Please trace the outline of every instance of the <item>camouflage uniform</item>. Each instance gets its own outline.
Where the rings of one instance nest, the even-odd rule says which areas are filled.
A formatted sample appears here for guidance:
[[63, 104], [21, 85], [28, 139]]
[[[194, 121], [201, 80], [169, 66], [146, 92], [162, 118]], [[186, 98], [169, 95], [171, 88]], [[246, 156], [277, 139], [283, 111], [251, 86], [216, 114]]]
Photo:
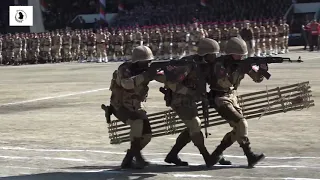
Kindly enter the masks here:
[[21, 54], [22, 62], [23, 64], [27, 63], [27, 41], [28, 37], [24, 34], [21, 34], [22, 48]]
[[131, 147], [128, 151], [121, 165], [122, 168], [132, 168], [132, 160], [134, 156], [136, 158], [137, 168], [142, 168], [148, 164], [143, 158], [140, 151], [150, 142], [152, 136], [150, 124], [145, 110], [141, 107], [141, 103], [145, 101], [149, 90], [148, 85], [156, 74], [156, 70], [148, 70], [148, 62], [153, 59], [152, 51], [147, 46], [139, 46], [133, 50], [132, 58], [132, 62], [126, 62], [120, 65], [117, 71], [113, 72], [113, 78], [111, 82], [110, 89], [112, 92], [110, 103], [113, 110], [113, 114], [120, 120], [125, 123], [130, 125], [130, 131]]
[[284, 41], [285, 25], [284, 25], [282, 20], [279, 20], [278, 31], [279, 31], [278, 38], [278, 45], [280, 52], [279, 50], [279, 54], [284, 54], [285, 50]]
[[54, 62], [60, 62], [61, 60], [61, 56], [62, 42], [62, 38], [57, 31], [55, 34], [52, 34], [52, 43], [51, 54]]
[[178, 43], [178, 53], [181, 57], [184, 54], [188, 47], [187, 43], [189, 35], [188, 37], [188, 33], [185, 27], [186, 26], [183, 26], [180, 32], [176, 32], [178, 33], [178, 40], [179, 38]]
[[255, 56], [260, 56], [261, 49], [260, 48], [260, 29], [257, 25], [255, 21], [253, 24], [253, 36], [255, 43], [254, 52]]
[[62, 37], [62, 41], [63, 47], [62, 46], [63, 54], [63, 61], [71, 61], [72, 59], [71, 55], [72, 39], [69, 33], [70, 32], [66, 32]]
[[155, 56], [159, 56], [162, 48], [163, 42], [163, 38], [161, 33], [157, 27], [156, 29], [152, 30], [150, 34], [150, 47], [152, 51]]
[[229, 38], [229, 31], [226, 24], [224, 22], [221, 32], [221, 36], [220, 49], [221, 53], [224, 53], [225, 47], [226, 44]]
[[278, 35], [279, 37], [278, 27], [275, 25], [274, 20], [273, 22], [272, 20], [270, 25], [272, 29], [272, 34], [271, 43], [272, 49], [272, 53], [276, 55], [278, 54]]
[[14, 45], [13, 53], [14, 63], [16, 65], [22, 64], [21, 63], [21, 58], [22, 44], [21, 37], [20, 39], [19, 34], [16, 34], [14, 37], [13, 41]]
[[[237, 97], [234, 91], [239, 87], [241, 81], [244, 77], [246, 72], [255, 82], [260, 82], [264, 79], [260, 74], [252, 69], [249, 71], [252, 65], [248, 65], [248, 71], [243, 69], [239, 69], [236, 65], [232, 64], [233, 61], [242, 59], [248, 52], [247, 49], [246, 44], [241, 38], [233, 37], [228, 42], [226, 46], [226, 53], [227, 55], [217, 58], [213, 66], [213, 72], [210, 73], [211, 77], [209, 82], [210, 88], [209, 98], [218, 112], [229, 124], [234, 129], [225, 135], [221, 142], [212, 154], [213, 162], [214, 164], [218, 162], [223, 151], [232, 145], [236, 141], [239, 143], [248, 159], [248, 166], [252, 167], [264, 158], [264, 154], [255, 154], [251, 151], [249, 138], [248, 137], [248, 124], [242, 113], [241, 109], [237, 101]], [[259, 67], [262, 68], [266, 68], [266, 65]]]
[[285, 49], [285, 53], [288, 53], [289, 52], [288, 43], [289, 38], [290, 28], [288, 24], [286, 23], [284, 23], [285, 28], [284, 35], [284, 41]]
[[132, 53], [133, 47], [133, 33], [128, 30], [125, 30], [124, 37], [124, 52], [125, 56], [124, 58], [125, 60], [129, 60], [130, 57]]
[[80, 49], [81, 39], [80, 34], [76, 31], [74, 31], [72, 37], [72, 44], [71, 53], [73, 58], [77, 60], [79, 60], [80, 54]]
[[161, 54], [164, 59], [167, 59], [172, 58], [172, 47], [173, 37], [173, 33], [169, 28], [165, 28], [163, 34], [163, 46]]
[[87, 61], [91, 62], [95, 61], [96, 49], [96, 42], [97, 44], [96, 38], [96, 34], [92, 32], [90, 32], [90, 34], [88, 36], [88, 45], [87, 43], [88, 52]]
[[240, 31], [240, 35], [244, 41], [245, 41], [248, 48], [248, 55], [249, 57], [253, 57], [254, 55], [255, 43], [253, 39], [253, 31], [250, 27], [250, 24], [247, 22], [243, 29]]
[[106, 43], [107, 38], [106, 34], [101, 30], [103, 29], [99, 29], [97, 34], [96, 37], [97, 44], [96, 48], [97, 62], [108, 62], [107, 57], [106, 49], [106, 45], [107, 41]]
[[267, 56], [271, 55], [272, 49], [271, 43], [272, 33], [272, 28], [269, 24], [269, 22], [266, 22], [265, 28], [266, 32], [265, 37], [266, 53]]
[[260, 44], [261, 52], [261, 56], [265, 56], [266, 54], [266, 50], [267, 52], [266, 47], [266, 38], [267, 34], [266, 29], [262, 23], [261, 21], [259, 25], [260, 27], [259, 26], [260, 30]]
[[123, 47], [124, 43], [124, 39], [123, 35], [119, 30], [113, 37], [113, 43], [112, 43], [114, 46], [114, 55], [116, 59], [117, 60], [121, 60], [123, 58], [124, 54], [124, 49]]

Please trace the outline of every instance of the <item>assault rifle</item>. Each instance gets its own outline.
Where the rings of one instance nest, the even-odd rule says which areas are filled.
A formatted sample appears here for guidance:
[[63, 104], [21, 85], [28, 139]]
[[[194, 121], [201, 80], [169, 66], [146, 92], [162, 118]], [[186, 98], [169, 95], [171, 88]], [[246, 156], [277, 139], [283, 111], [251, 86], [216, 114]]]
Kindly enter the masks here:
[[[298, 60], [291, 60], [290, 58], [276, 57], [249, 57], [245, 59], [237, 61], [235, 60], [230, 60], [226, 63], [234, 64], [238, 64], [242, 70], [243, 68], [245, 72], [246, 71], [251, 69], [252, 64], [253, 65], [257, 65], [258, 66], [262, 64], [282, 63], [286, 62], [293, 63], [299, 63], [303, 62], [300, 58], [300, 56]], [[259, 71], [266, 79], [270, 79], [271, 75], [268, 71], [261, 69], [259, 69]], [[250, 69], [249, 68], [250, 66]]]
[[193, 56], [187, 56], [182, 58], [178, 60], [167, 60], [151, 62], [151, 63], [148, 68], [160, 69], [168, 72], [171, 70], [167, 68], [171, 66], [173, 67], [186, 66], [192, 66], [192, 68], [196, 70], [197, 78], [197, 97], [201, 97], [201, 101], [202, 105], [204, 122], [205, 134], [206, 138], [210, 135], [207, 131], [207, 128], [209, 124], [208, 104], [209, 104], [207, 97], [206, 78], [203, 73], [203, 69], [201, 67], [208, 63], [207, 62], [202, 60], [201, 56], [195, 55], [191, 55]]

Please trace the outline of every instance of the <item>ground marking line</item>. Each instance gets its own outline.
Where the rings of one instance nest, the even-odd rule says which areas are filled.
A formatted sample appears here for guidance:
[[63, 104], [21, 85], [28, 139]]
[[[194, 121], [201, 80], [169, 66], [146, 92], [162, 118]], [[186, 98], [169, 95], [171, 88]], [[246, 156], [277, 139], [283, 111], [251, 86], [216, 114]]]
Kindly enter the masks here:
[[73, 93], [61, 95], [56, 96], [52, 96], [40, 98], [28, 100], [16, 102], [1, 104], [0, 103], [0, 107], [14, 105], [24, 104], [40, 101], [49, 100], [54, 99], [67, 97], [72, 96], [86, 94], [96, 92], [107, 90], [110, 88], [99, 88], [101, 89], [97, 89], [85, 91]]
[[255, 177], [249, 176], [251, 177], [239, 176], [232, 176], [228, 177], [224, 176], [215, 176], [199, 174], [173, 174], [174, 177], [183, 178], [207, 178], [224, 179], [254, 179], [271, 180], [320, 180], [320, 179], [307, 178], [303, 178], [285, 177], [286, 178], [280, 177]]
[[0, 158], [9, 159], [26, 159], [30, 160], [34, 159], [41, 160], [39, 159], [48, 160], [53, 160], [66, 161], [81, 162], [87, 162], [89, 161], [84, 159], [68, 158], [52, 157], [43, 157], [45, 156], [39, 157], [32, 157], [16, 156], [6, 156], [0, 155]]
[[[15, 147], [0, 147], [0, 150], [9, 150], [26, 151], [45, 152], [82, 152], [95, 153], [106, 154], [125, 155], [126, 153], [125, 151], [121, 152], [97, 150], [77, 149], [39, 149], [33, 148]], [[297, 156], [277, 157], [268, 157], [267, 155], [266, 159], [286, 160], [293, 159], [320, 159], [320, 157], [313, 157]], [[167, 155], [167, 153], [147, 153], [147, 152], [143, 154], [147, 156], [163, 155]], [[201, 156], [200, 154], [196, 153], [179, 153], [180, 155], [195, 156]], [[244, 159], [247, 157], [243, 156], [229, 155], [225, 155], [223, 156], [234, 158], [239, 158]]]
[[4, 168], [19, 169], [23, 169], [36, 170], [53, 171], [58, 172], [56, 171], [63, 172], [78, 172], [82, 173], [82, 172], [84, 173], [97, 172], [110, 171], [107, 173], [121, 173], [121, 171], [116, 171], [112, 169], [107, 169], [91, 170], [87, 170], [83, 171], [85, 170], [70, 169], [64, 168], [65, 169], [57, 168], [36, 168], [32, 167], [16, 166], [0, 166], [0, 168]]

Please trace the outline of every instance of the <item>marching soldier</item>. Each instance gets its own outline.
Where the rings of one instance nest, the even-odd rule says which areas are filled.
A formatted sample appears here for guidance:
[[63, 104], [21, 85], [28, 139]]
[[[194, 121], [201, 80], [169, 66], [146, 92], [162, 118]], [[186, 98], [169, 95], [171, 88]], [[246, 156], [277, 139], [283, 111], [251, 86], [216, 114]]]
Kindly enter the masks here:
[[278, 53], [278, 38], [279, 34], [277, 25], [274, 24], [276, 23], [272, 20], [270, 25], [272, 30], [271, 47], [272, 45], [273, 54], [277, 55]]
[[150, 48], [155, 56], [159, 56], [161, 54], [159, 54], [161, 50], [163, 39], [162, 35], [159, 29], [159, 28], [155, 27], [157, 28], [151, 30], [150, 37]]
[[130, 55], [132, 54], [133, 46], [133, 35], [132, 31], [128, 30], [125, 30], [124, 33], [124, 52], [125, 56], [124, 58], [125, 60], [129, 60]]
[[178, 43], [177, 41], [178, 49], [178, 56], [183, 56], [183, 55], [187, 49], [188, 31], [187, 33], [187, 31], [185, 27], [186, 26], [182, 26], [182, 29], [177, 32], [177, 36], [178, 40], [177, 39]]
[[124, 54], [123, 50], [124, 38], [123, 34], [122, 34], [119, 29], [118, 31], [117, 31], [115, 36], [113, 36], [114, 51], [114, 55], [116, 59], [117, 60], [121, 60]]
[[67, 30], [63, 36], [62, 36], [63, 52], [63, 61], [71, 61], [71, 53], [72, 39], [68, 31]]
[[224, 23], [221, 25], [223, 26], [221, 32], [221, 36], [220, 49], [221, 53], [224, 53], [225, 46], [227, 42], [227, 41], [229, 38], [229, 31], [227, 27], [227, 25], [228, 24]]
[[22, 43], [21, 38], [20, 38], [18, 33], [14, 35], [13, 38], [14, 47], [13, 51], [14, 65], [20, 65], [21, 63], [21, 57]]
[[267, 52], [266, 45], [266, 40], [267, 32], [265, 27], [262, 23], [262, 22], [259, 23], [260, 33], [260, 42], [261, 54], [262, 56], [266, 56], [266, 50]]
[[104, 33], [102, 29], [100, 29], [97, 31], [96, 40], [96, 44], [97, 42], [96, 49], [96, 54], [97, 62], [101, 63], [102, 62], [107, 62], [108, 60], [107, 61], [106, 47], [106, 43], [107, 37], [105, 33]]
[[88, 54], [87, 50], [88, 38], [87, 31], [83, 30], [81, 30], [81, 36], [80, 51], [80, 57], [79, 61], [82, 62], [86, 60], [87, 58], [87, 52]]
[[261, 50], [260, 47], [260, 28], [258, 27], [256, 22], [253, 22], [253, 37], [255, 42], [254, 53], [255, 56], [260, 56], [261, 51], [259, 50]]
[[26, 64], [27, 62], [27, 40], [28, 36], [27, 38], [26, 34], [22, 33], [21, 36], [22, 50], [21, 52], [22, 64]]
[[253, 31], [250, 26], [250, 23], [249, 22], [245, 22], [244, 28], [240, 31], [240, 34], [243, 40], [245, 41], [248, 48], [248, 57], [253, 57], [254, 53], [255, 46], [253, 38]]
[[285, 38], [284, 39], [285, 28], [286, 28], [284, 24], [283, 23], [282, 19], [279, 20], [278, 30], [279, 34], [278, 32], [278, 46], [280, 51], [279, 54], [284, 54], [285, 52], [284, 40]]
[[[239, 86], [241, 81], [244, 77], [246, 72], [256, 83], [262, 82], [263, 78], [260, 73], [253, 70], [249, 64], [247, 68], [252, 70], [247, 72], [243, 69], [239, 69], [232, 61], [238, 61], [244, 58], [248, 52], [245, 42], [241, 38], [233, 37], [228, 42], [226, 45], [226, 55], [216, 59], [214, 67], [214, 71], [211, 78], [209, 98], [219, 114], [226, 120], [233, 129], [225, 135], [221, 142], [212, 154], [213, 164], [216, 164], [221, 158], [221, 154], [236, 141], [238, 142], [247, 158], [249, 167], [253, 167], [257, 163], [265, 158], [265, 154], [256, 154], [252, 152], [250, 145], [250, 141], [248, 137], [248, 124], [242, 113], [242, 111], [237, 101], [237, 97], [235, 91]], [[260, 65], [260, 68], [267, 70], [267, 64], [263, 65]]]
[[53, 61], [57, 63], [61, 61], [61, 57], [62, 41], [62, 37], [60, 36], [58, 31], [57, 31], [54, 33], [53, 31], [52, 36], [52, 47], [51, 52], [52, 50], [51, 54], [52, 54]]
[[217, 23], [215, 23], [213, 28], [211, 32], [212, 34], [212, 39], [216, 40], [220, 45], [221, 41], [221, 32], [219, 28]]
[[139, 46], [143, 45], [143, 35], [141, 31], [140, 32], [139, 28], [136, 28], [136, 30], [133, 34], [133, 39], [134, 43], [133, 44], [133, 48], [135, 48]]
[[190, 34], [189, 38], [188, 47], [188, 54], [193, 55], [191, 54], [196, 54], [197, 52], [197, 45], [200, 39], [205, 38], [205, 36], [204, 32], [199, 29], [197, 23], [195, 23], [190, 25], [189, 34]]
[[[110, 89], [112, 92], [110, 102], [113, 113], [118, 119], [125, 123], [130, 125], [130, 132], [131, 146], [123, 160], [121, 166], [123, 168], [143, 168], [148, 165], [148, 164], [142, 156], [141, 151], [150, 141], [152, 136], [151, 127], [145, 110], [141, 106], [141, 102], [145, 101], [149, 90], [148, 85], [151, 80], [156, 76], [157, 72], [155, 69], [148, 68], [148, 63], [154, 59], [151, 49], [145, 46], [138, 46], [133, 51], [131, 61], [123, 63], [119, 66], [118, 70], [113, 73], [113, 77], [111, 82]], [[135, 166], [132, 162], [135, 156], [136, 162]]]
[[73, 58], [77, 60], [79, 60], [80, 54], [80, 49], [81, 37], [77, 30], [75, 31], [73, 31], [72, 40], [72, 47], [71, 51], [72, 51], [71, 53]]
[[265, 26], [265, 31], [266, 29], [265, 35], [265, 39], [266, 51], [266, 55], [269, 56], [271, 55], [272, 49], [271, 43], [272, 33], [272, 27], [270, 25], [268, 21], [266, 21]]
[[288, 53], [289, 52], [288, 43], [290, 31], [290, 29], [289, 25], [285, 22], [284, 23], [285, 28], [284, 35], [284, 41], [285, 49], [285, 53]]
[[[198, 77], [197, 70], [192, 68], [193, 67], [187, 65], [182, 67], [172, 68], [174, 72], [175, 71], [181, 71], [181, 74], [175, 74], [175, 78], [177, 76], [180, 77], [178, 81], [174, 78], [170, 79], [168, 75], [157, 76], [155, 79], [160, 82], [164, 83], [167, 89], [165, 95], [170, 94], [171, 99], [166, 99], [166, 104], [171, 107], [180, 118], [186, 124], [186, 129], [180, 133], [176, 140], [175, 144], [165, 158], [165, 162], [174, 164], [180, 166], [188, 166], [188, 162], [183, 161], [179, 158], [178, 154], [186, 145], [192, 141], [193, 143], [198, 149], [200, 153], [203, 157], [207, 167], [211, 167], [212, 163], [211, 158], [204, 143], [204, 137], [201, 131], [201, 121], [199, 117], [198, 118], [197, 102], [201, 100], [197, 95]], [[199, 62], [201, 60], [211, 61], [215, 58], [217, 53], [219, 53], [219, 46], [217, 42], [211, 39], [206, 38], [200, 40], [198, 46], [198, 50], [199, 56], [195, 55], [191, 56], [193, 58], [199, 58]], [[231, 162], [221, 159], [220, 163], [226, 163], [230, 164]], [[202, 66], [201, 70], [205, 71], [206, 66]]]
[[144, 46], [148, 46], [149, 48], [150, 44], [150, 36], [146, 28], [144, 28], [143, 31], [143, 44]]
[[163, 36], [163, 42], [162, 55], [164, 59], [167, 59], [172, 58], [172, 47], [173, 37], [173, 33], [174, 32], [170, 31], [169, 27], [165, 28], [164, 27]]
[[89, 35], [88, 36], [88, 45], [87, 43], [88, 52], [87, 61], [89, 62], [93, 62], [95, 61], [96, 51], [96, 43], [97, 45], [96, 35], [95, 33], [91, 31]]
[[43, 38], [44, 44], [43, 53], [43, 57], [44, 63], [49, 62], [47, 61], [52, 61], [51, 53], [52, 41], [52, 40], [49, 33], [46, 33]]

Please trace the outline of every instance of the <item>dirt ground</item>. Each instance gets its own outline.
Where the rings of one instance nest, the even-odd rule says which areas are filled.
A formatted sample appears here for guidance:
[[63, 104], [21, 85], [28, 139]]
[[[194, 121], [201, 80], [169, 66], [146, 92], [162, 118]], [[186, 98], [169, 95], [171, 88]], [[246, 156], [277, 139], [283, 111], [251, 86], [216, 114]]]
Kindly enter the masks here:
[[[140, 179], [229, 179], [281, 179], [285, 180], [302, 179], [320, 179], [320, 147], [319, 138], [320, 126], [318, 106], [320, 91], [319, 71], [320, 67], [320, 59], [319, 52], [307, 52], [295, 49], [283, 56], [296, 59], [300, 56], [306, 62], [299, 64], [276, 64], [270, 65], [272, 76], [270, 80], [256, 84], [248, 78], [244, 80], [238, 92], [239, 94], [261, 90], [265, 90], [266, 85], [270, 88], [306, 81], [310, 81], [316, 106], [300, 111], [291, 112], [264, 117], [260, 120], [254, 119], [249, 121], [249, 134], [254, 152], [264, 152], [267, 158], [254, 169], [246, 169], [246, 160], [241, 149], [236, 143], [224, 153], [235, 164], [231, 166], [216, 166], [210, 170], [203, 166], [204, 162], [197, 150], [191, 143], [182, 151], [181, 158], [191, 163], [190, 167], [181, 168], [170, 166], [163, 162], [165, 156], [175, 141], [175, 135], [154, 138], [150, 144], [143, 151], [144, 156], [154, 164], [144, 170], [128, 171], [119, 170], [119, 166], [129, 144], [109, 145], [108, 131], [103, 112], [100, 108], [101, 103], [108, 103], [110, 94], [108, 89], [112, 73], [120, 63], [92, 64], [80, 64], [76, 63], [37, 65], [32, 65], [16, 67], [0, 67], [0, 173], [1, 179], [73, 180]], [[162, 94], [158, 90], [160, 84], [153, 82], [150, 86], [149, 100], [143, 105], [150, 113], [166, 109]], [[205, 141], [210, 153], [220, 141], [224, 134], [230, 130], [228, 124], [209, 128], [211, 135]]]

